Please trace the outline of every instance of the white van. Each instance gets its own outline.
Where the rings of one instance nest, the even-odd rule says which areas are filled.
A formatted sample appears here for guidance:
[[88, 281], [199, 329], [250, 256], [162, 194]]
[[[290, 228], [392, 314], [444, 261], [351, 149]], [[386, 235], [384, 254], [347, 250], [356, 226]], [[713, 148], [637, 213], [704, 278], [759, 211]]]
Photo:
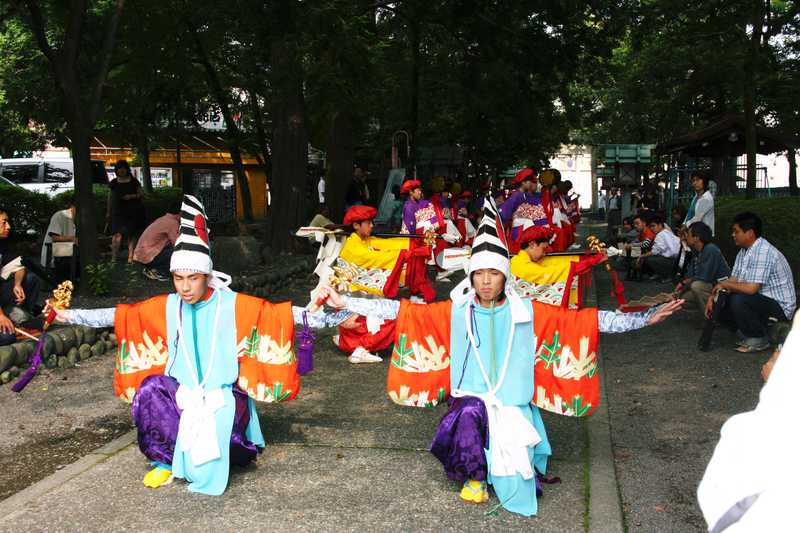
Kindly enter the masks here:
[[[12, 158], [14, 159], [0, 159], [0, 177], [29, 190], [53, 196], [66, 191], [74, 190], [74, 167], [72, 159]], [[92, 181], [96, 184], [108, 184], [108, 179], [103, 161], [92, 160]]]

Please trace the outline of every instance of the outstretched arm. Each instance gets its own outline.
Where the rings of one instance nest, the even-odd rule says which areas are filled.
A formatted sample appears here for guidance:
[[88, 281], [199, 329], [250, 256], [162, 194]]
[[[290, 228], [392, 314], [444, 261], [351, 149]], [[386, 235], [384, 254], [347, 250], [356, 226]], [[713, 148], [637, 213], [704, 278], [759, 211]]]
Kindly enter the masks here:
[[598, 328], [601, 333], [622, 333], [635, 330], [661, 322], [683, 306], [684, 300], [677, 300], [655, 307], [643, 312], [631, 313], [626, 313], [615, 311], [598, 311]]
[[384, 320], [396, 320], [400, 307], [400, 303], [398, 300], [357, 298], [339, 295], [336, 291], [329, 287], [322, 287], [319, 297], [326, 297], [326, 303], [330, 306], [341, 310], [345, 310], [350, 313], [378, 318]]
[[305, 308], [296, 306], [292, 306], [292, 311], [294, 323], [298, 325], [304, 324], [303, 312], [306, 312], [306, 319], [310, 328], [315, 329], [320, 329], [337, 326], [343, 322], [353, 314], [347, 310], [342, 310], [331, 313], [327, 313], [321, 309], [312, 312]]
[[[87, 326], [97, 328], [114, 326], [116, 308], [101, 308], [99, 309], [76, 309], [56, 310], [56, 321], [57, 323]], [[50, 308], [48, 304], [44, 311], [45, 316], [49, 312]]]

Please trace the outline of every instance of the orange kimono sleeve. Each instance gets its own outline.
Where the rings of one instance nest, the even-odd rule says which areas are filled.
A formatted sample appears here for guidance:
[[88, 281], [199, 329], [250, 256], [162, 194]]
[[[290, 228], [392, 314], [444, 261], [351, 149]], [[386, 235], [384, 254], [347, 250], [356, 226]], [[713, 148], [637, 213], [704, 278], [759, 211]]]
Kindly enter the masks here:
[[300, 389], [300, 379], [297, 373], [297, 360], [293, 349], [294, 337], [294, 324], [290, 302], [275, 304], [246, 294], [236, 294], [236, 328], [237, 352], [239, 359], [239, 387], [255, 400], [269, 403], [292, 400], [296, 397]]
[[160, 295], [138, 303], [118, 305], [115, 312], [115, 331], [118, 341], [117, 359], [114, 374], [114, 389], [116, 395], [126, 401], [131, 402], [142, 381], [150, 375], [163, 375], [168, 358], [166, 308], [167, 310], [167, 295]]
[[534, 327], [537, 343], [534, 365], [534, 380], [535, 388], [533, 402], [537, 407], [557, 414], [580, 417], [589, 415], [599, 406], [600, 390], [597, 355], [598, 339], [598, 320], [597, 309], [591, 308], [576, 310], [563, 308], [534, 301], [533, 305]]
[[422, 407], [433, 407], [446, 400], [450, 392], [450, 321], [452, 302], [448, 301], [427, 304], [414, 304], [405, 299], [401, 301], [396, 324], [396, 337], [388, 372], [387, 391], [392, 401], [400, 405]]

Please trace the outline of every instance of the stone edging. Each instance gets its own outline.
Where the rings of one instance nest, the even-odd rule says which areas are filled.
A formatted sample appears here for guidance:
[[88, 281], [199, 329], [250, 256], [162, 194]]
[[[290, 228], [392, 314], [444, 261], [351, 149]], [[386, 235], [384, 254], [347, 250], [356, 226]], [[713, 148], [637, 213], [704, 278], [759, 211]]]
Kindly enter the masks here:
[[[589, 442], [589, 490], [588, 533], [624, 533], [624, 522], [620, 494], [613, 455], [607, 391], [606, 387], [604, 358], [602, 353], [598, 353], [600, 374], [601, 394], [600, 404], [597, 409], [587, 420], [587, 431]], [[599, 288], [595, 278], [593, 282], [594, 290], [591, 294], [596, 305], [598, 300], [597, 295]]]
[[[43, 366], [48, 369], [73, 367], [76, 363], [94, 356], [99, 356], [114, 350], [117, 344], [116, 337], [111, 330], [100, 330], [83, 326], [54, 326], [47, 333], [43, 351]], [[19, 376], [28, 365], [28, 361], [35, 348], [35, 341], [27, 340], [0, 347], [0, 384], [9, 383]]]

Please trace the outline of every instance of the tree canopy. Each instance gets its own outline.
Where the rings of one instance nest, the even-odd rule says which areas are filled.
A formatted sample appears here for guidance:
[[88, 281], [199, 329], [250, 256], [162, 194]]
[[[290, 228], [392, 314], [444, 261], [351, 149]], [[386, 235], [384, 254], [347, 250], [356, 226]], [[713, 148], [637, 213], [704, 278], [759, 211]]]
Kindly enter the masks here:
[[[246, 218], [252, 218], [248, 190], [240, 154], [253, 154], [267, 168], [274, 206], [267, 217], [271, 244], [279, 250], [287, 246], [286, 230], [305, 221], [311, 180], [306, 169], [309, 144], [326, 152], [329, 190], [334, 216], [339, 216], [354, 161], [386, 161], [394, 133], [402, 129], [411, 135], [411, 165], [420, 147], [451, 146], [463, 151], [465, 176], [486, 177], [515, 164], [545, 165], [561, 143], [655, 143], [703, 126], [728, 113], [745, 113], [754, 129], [757, 123], [777, 125], [796, 135], [800, 126], [798, 91], [798, 3], [788, 0], [741, 0], [687, 3], [676, 0], [590, 0], [509, 2], [473, 0], [402, 0], [395, 2], [324, 0], [316, 2], [145, 0], [125, 4], [122, 0], [13, 0], [0, 9], [0, 154], [26, 153], [51, 140], [81, 148], [94, 128], [113, 130], [129, 141], [146, 162], [150, 137], [191, 127], [211, 108], [225, 119], [224, 141], [232, 154]], [[90, 179], [79, 170], [79, 182]]]

